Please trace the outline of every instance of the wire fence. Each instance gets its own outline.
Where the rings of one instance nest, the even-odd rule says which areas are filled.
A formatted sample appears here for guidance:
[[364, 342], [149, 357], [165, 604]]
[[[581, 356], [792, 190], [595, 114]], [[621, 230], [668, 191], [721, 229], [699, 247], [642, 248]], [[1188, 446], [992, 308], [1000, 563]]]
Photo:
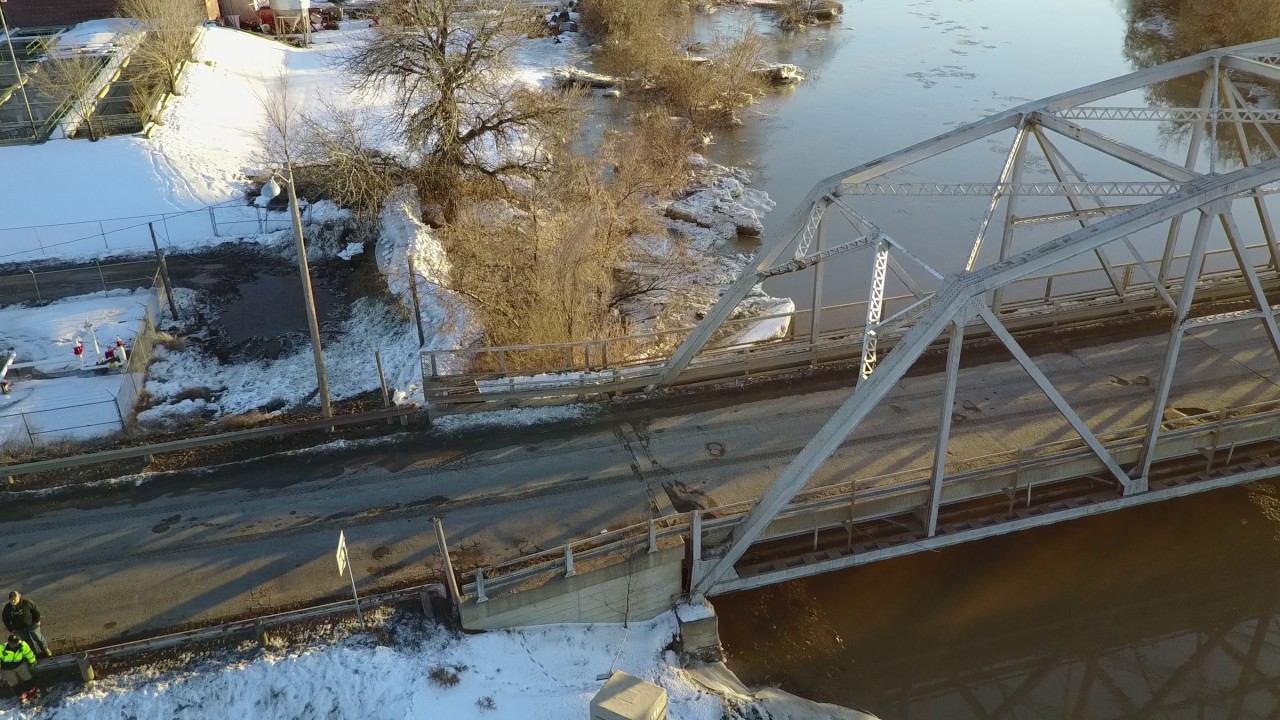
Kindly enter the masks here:
[[[152, 250], [152, 231], [156, 243], [165, 248], [194, 247], [215, 243], [227, 238], [249, 238], [286, 230], [292, 226], [288, 207], [264, 209], [240, 199], [189, 211], [109, 218], [41, 225], [0, 228], [0, 264], [34, 261], [46, 258], [96, 257], [147, 252]], [[301, 201], [303, 223], [317, 222], [326, 218], [312, 204]]]
[[[0, 411], [0, 445], [13, 449], [28, 447], [34, 449], [56, 440], [97, 436], [127, 429], [132, 423], [134, 410], [144, 391], [146, 367], [151, 358], [156, 334], [155, 329], [160, 318], [162, 290], [158, 275], [154, 272], [147, 280], [149, 289], [142, 301], [143, 315], [124, 367], [116, 368], [99, 366], [72, 376], [46, 381], [61, 383], [57, 391], [40, 398], [22, 399], [19, 394], [25, 390], [14, 390], [15, 409], [8, 412]], [[104, 388], [102, 383], [84, 383], [85, 379], [94, 377], [93, 373], [108, 373], [119, 380]]]
[[153, 281], [157, 267], [156, 260], [149, 260], [112, 263], [102, 263], [96, 260], [92, 263], [75, 267], [41, 271], [34, 270], [6, 275], [0, 275], [0, 306], [20, 304], [40, 305], [71, 297], [97, 292], [106, 292], [123, 289], [132, 290], [149, 286]]

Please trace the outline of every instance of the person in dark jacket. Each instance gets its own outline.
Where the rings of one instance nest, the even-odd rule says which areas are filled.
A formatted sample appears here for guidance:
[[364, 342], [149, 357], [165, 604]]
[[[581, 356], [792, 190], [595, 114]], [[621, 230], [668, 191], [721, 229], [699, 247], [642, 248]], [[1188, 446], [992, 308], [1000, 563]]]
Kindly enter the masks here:
[[14, 691], [15, 696], [23, 702], [35, 695], [38, 689], [34, 679], [33, 671], [37, 660], [29, 645], [16, 634], [11, 634], [6, 644], [0, 647], [0, 679]]
[[45, 657], [52, 656], [41, 630], [41, 612], [37, 605], [29, 599], [23, 598], [19, 592], [14, 591], [9, 594], [9, 601], [0, 612], [6, 630], [19, 636], [29, 644], [32, 648], [36, 648]]

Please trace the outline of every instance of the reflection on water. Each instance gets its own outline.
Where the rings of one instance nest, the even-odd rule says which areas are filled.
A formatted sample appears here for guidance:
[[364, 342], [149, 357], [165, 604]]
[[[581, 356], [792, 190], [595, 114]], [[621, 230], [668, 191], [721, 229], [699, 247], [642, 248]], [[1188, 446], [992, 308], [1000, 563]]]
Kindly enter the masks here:
[[780, 684], [785, 690], [817, 700], [864, 708], [889, 720], [913, 718], [1262, 718], [1280, 715], [1280, 488], [1259, 483], [866, 566], [786, 585], [715, 599], [730, 665], [748, 684]]

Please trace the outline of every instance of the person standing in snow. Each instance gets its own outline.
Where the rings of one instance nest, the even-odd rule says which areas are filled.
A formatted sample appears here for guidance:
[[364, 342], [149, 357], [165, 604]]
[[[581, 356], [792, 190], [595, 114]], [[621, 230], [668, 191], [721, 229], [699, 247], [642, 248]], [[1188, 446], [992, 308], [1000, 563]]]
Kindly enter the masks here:
[[9, 594], [9, 601], [0, 612], [0, 618], [8, 631], [20, 637], [32, 646], [39, 649], [40, 653], [46, 657], [52, 656], [41, 630], [41, 623], [42, 613], [35, 603], [29, 599], [23, 598], [19, 592], [14, 591]]
[[34, 679], [33, 671], [36, 663], [36, 659], [29, 645], [16, 634], [11, 634], [6, 644], [0, 648], [0, 679], [14, 691], [14, 695], [21, 701], [25, 701], [34, 695], [38, 689]]

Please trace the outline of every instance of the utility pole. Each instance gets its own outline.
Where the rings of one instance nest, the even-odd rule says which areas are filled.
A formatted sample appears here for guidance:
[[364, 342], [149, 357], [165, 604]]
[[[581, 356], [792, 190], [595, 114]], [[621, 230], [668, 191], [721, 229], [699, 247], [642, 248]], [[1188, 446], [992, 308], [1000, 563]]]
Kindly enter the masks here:
[[332, 412], [328, 382], [315, 307], [303, 234], [303, 229], [296, 191], [292, 162], [288, 167], [289, 176], [287, 182], [291, 216], [293, 222], [296, 248], [302, 289], [311, 338], [318, 387], [323, 416], [327, 418], [332, 417]]

